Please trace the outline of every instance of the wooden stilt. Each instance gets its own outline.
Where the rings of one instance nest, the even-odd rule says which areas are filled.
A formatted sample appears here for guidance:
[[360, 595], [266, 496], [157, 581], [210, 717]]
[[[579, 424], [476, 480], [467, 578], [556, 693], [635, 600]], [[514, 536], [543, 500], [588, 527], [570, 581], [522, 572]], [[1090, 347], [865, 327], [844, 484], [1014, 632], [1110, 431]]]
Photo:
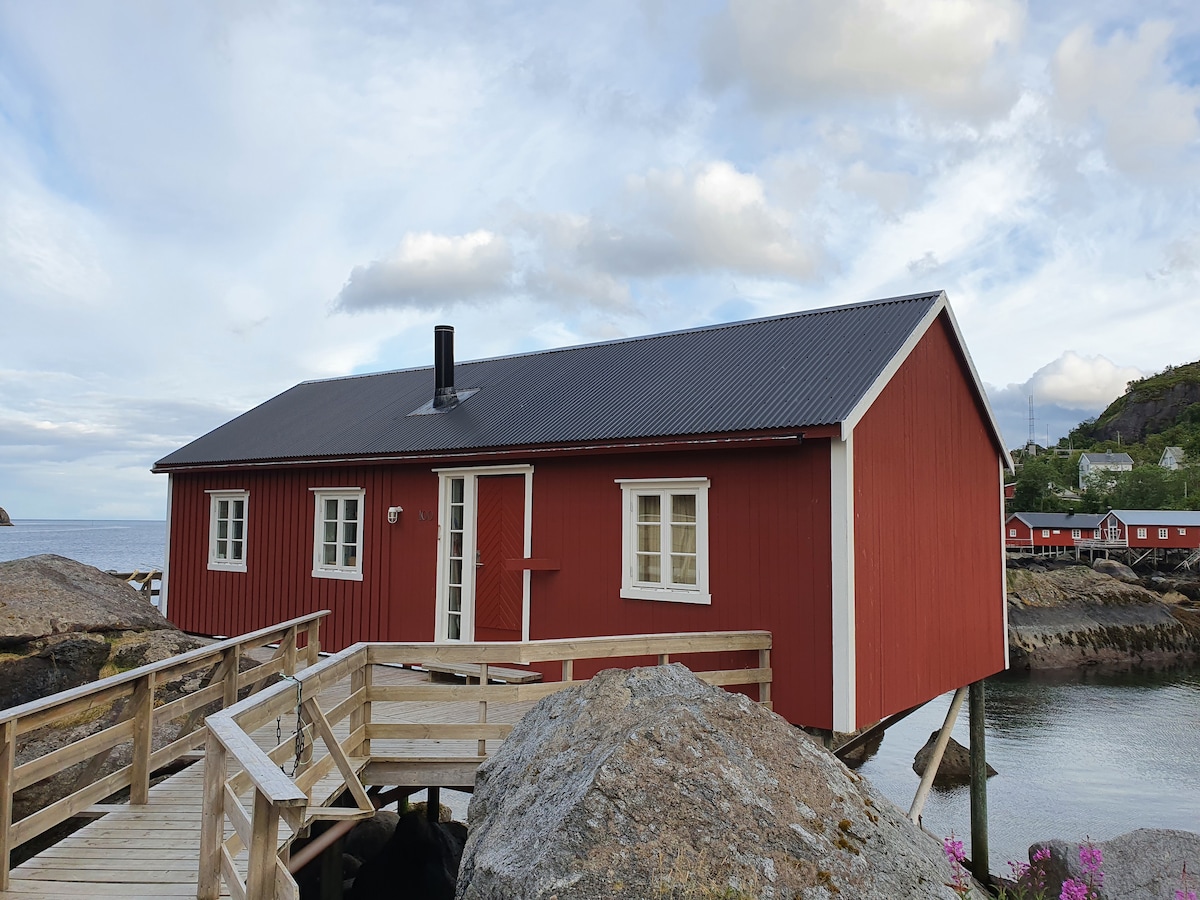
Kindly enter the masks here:
[[427, 790], [427, 820], [433, 823], [437, 823], [440, 818], [440, 787], [429, 787]]
[[933, 782], [950, 738], [951, 732], [966, 695], [967, 687], [960, 687], [955, 692], [931, 756], [927, 764], [916, 794], [907, 816], [913, 823], [918, 823], [925, 802], [932, 787]]
[[982, 883], [987, 883], [989, 872], [988, 820], [987, 811], [987, 767], [985, 745], [985, 684], [982, 680], [971, 684], [969, 690], [969, 736], [971, 843], [971, 873]]

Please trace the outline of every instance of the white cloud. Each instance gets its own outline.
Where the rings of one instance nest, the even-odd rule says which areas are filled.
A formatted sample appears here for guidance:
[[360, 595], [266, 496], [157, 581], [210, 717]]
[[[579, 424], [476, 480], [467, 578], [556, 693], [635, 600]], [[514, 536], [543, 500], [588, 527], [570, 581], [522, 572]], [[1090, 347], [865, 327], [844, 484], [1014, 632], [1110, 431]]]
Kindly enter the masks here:
[[434, 309], [496, 295], [510, 288], [513, 271], [512, 253], [507, 239], [488, 231], [480, 230], [459, 237], [420, 233], [406, 235], [395, 253], [385, 259], [354, 268], [348, 281], [336, 298], [335, 306], [345, 312], [387, 307], [400, 308]]
[[1134, 34], [1114, 33], [1105, 45], [1097, 42], [1093, 27], [1085, 25], [1074, 30], [1062, 42], [1055, 55], [1053, 66], [1057, 109], [1069, 123], [1086, 128], [1094, 124], [1100, 131], [1100, 140], [1110, 161], [1122, 169], [1140, 175], [1173, 175], [1189, 150], [1194, 160], [1200, 131], [1197, 113], [1200, 102], [1200, 88], [1174, 82], [1165, 61], [1175, 31], [1169, 23], [1160, 21], [1143, 23]]
[[1037, 370], [1024, 386], [1037, 400], [1072, 409], [1085, 410], [1101, 409], [1123, 394], [1129, 381], [1144, 377], [1145, 373], [1133, 366], [1120, 366], [1103, 356], [1082, 356], [1074, 351], [1066, 351], [1062, 356]]
[[1025, 21], [1022, 6], [1013, 0], [932, 0], [918, 4], [903, 0], [851, 0], [836, 3], [814, 0], [731, 0], [728, 11], [717, 18], [708, 44], [709, 75], [719, 84], [744, 83], [759, 102], [821, 106], [838, 99], [906, 97], [917, 102], [960, 112], [996, 104], [997, 96], [987, 77], [1000, 46], [1018, 41]]
[[769, 203], [760, 177], [739, 171], [727, 161], [711, 161], [688, 172], [680, 169], [660, 170], [629, 178], [623, 200], [624, 214], [609, 220], [602, 217], [558, 217], [547, 224], [549, 246], [574, 258], [573, 262], [610, 276], [646, 278], [727, 270], [757, 277], [808, 278], [815, 272], [819, 255], [813, 241], [798, 234], [789, 214]]

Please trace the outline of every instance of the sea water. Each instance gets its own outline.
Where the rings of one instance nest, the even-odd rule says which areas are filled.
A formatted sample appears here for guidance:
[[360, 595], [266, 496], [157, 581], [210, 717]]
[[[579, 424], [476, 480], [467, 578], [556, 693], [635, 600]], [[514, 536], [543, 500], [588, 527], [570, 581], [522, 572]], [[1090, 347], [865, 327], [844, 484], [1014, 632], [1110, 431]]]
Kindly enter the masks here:
[[[992, 872], [1006, 874], [1008, 860], [1027, 861], [1029, 844], [1057, 837], [1068, 841], [1105, 840], [1141, 827], [1200, 831], [1200, 665], [1158, 669], [1080, 669], [1007, 673], [986, 681], [986, 756], [998, 774], [988, 779], [989, 857]], [[943, 722], [951, 698], [947, 693], [889, 730], [878, 752], [858, 770], [907, 813], [920, 780], [912, 769], [913, 755]], [[924, 827], [943, 838], [953, 832], [970, 847], [969, 787], [934, 788], [923, 810]], [[960, 744], [969, 746], [968, 719], [965, 703], [952, 735]]]
[[165, 564], [166, 526], [165, 521], [127, 520], [60, 520], [26, 519], [15, 521], [12, 527], [0, 527], [0, 562], [41, 554], [56, 554], [108, 571], [131, 572], [135, 571], [162, 570]]

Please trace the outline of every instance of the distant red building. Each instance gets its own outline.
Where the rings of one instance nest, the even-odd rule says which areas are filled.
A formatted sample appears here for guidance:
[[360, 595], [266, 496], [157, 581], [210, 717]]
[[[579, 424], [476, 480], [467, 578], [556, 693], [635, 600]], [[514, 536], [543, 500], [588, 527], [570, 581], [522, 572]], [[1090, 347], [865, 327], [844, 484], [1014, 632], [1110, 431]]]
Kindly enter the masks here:
[[1039, 513], [1017, 512], [1009, 516], [1005, 523], [1005, 546], [1011, 550], [1035, 550], [1068, 549], [1078, 546], [1083, 542], [1094, 541], [1101, 538], [1100, 529], [1104, 514], [1064, 513]]
[[925, 294], [621, 341], [459, 364], [445, 343], [429, 368], [310, 382], [296, 386], [157, 462], [154, 470], [170, 475], [167, 616], [188, 632], [234, 634], [321, 608], [333, 610], [322, 641], [332, 649], [360, 640], [446, 641], [511, 640], [659, 632], [766, 629], [773, 633], [774, 708], [794, 723], [847, 731], [1002, 670], [1007, 661], [1002, 475], [1012, 467], [944, 294]]

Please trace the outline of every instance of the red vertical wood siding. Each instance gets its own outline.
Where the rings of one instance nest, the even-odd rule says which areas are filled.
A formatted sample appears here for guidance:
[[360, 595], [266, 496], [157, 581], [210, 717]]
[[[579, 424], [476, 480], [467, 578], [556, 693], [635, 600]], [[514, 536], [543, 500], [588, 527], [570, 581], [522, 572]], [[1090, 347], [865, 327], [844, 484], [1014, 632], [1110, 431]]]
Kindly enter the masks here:
[[855, 564], [856, 682], [858, 722], [867, 724], [1003, 669], [1006, 665], [999, 454], [944, 313], [923, 337], [857, 426], [853, 435]]
[[[784, 448], [631, 455], [618, 454], [537, 461], [534, 478], [532, 556], [560, 560], [560, 570], [531, 572], [531, 639], [683, 631], [765, 629], [773, 632], [774, 709], [794, 723], [830, 728], [832, 719], [831, 558], [829, 539], [830, 488], [828, 440], [812, 440]], [[708, 477], [710, 582], [711, 605], [621, 599], [622, 491], [617, 478], [693, 477]], [[721, 664], [708, 657], [695, 661], [710, 667]], [[589, 677], [592, 672], [579, 667], [575, 677]]]
[[[360, 640], [433, 640], [438, 478], [428, 466], [367, 466], [266, 470], [212, 474], [177, 474], [173, 476], [168, 617], [184, 630], [206, 634], [235, 635], [316, 610], [331, 609], [320, 634], [323, 648], [336, 650]], [[311, 488], [363, 487], [363, 578], [362, 582], [312, 577], [315, 502]], [[206, 490], [247, 490], [249, 494], [245, 573], [207, 569], [209, 506]], [[388, 506], [405, 507], [395, 525], [387, 523]]]

